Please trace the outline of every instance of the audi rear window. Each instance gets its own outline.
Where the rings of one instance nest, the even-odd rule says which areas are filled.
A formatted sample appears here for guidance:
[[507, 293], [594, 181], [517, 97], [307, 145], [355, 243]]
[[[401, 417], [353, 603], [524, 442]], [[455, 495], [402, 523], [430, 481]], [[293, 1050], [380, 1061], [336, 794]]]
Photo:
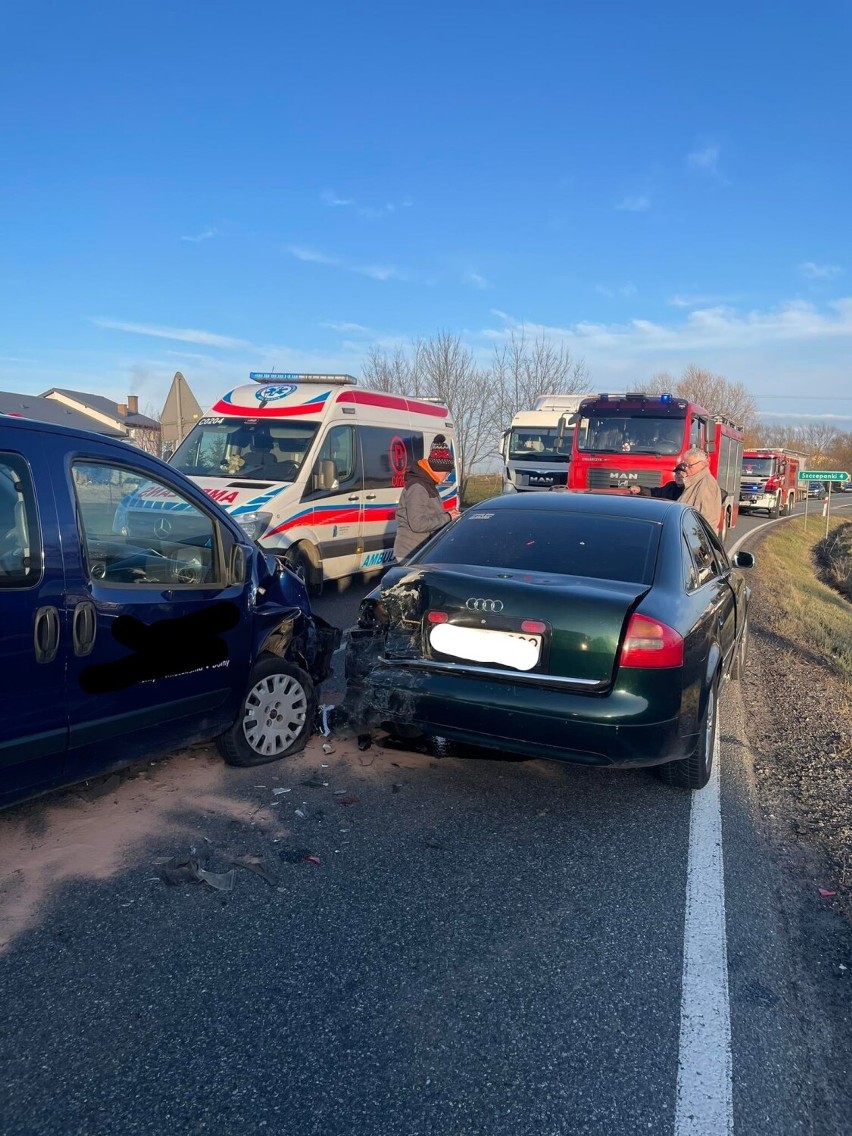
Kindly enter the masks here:
[[519, 509], [494, 511], [472, 508], [454, 525], [442, 532], [420, 552], [410, 558], [410, 563], [434, 563], [506, 568], [515, 571], [559, 573], [603, 580], [645, 584], [652, 583], [661, 527], [657, 523], [627, 518], [592, 515], [569, 515], [540, 512], [532, 514]]

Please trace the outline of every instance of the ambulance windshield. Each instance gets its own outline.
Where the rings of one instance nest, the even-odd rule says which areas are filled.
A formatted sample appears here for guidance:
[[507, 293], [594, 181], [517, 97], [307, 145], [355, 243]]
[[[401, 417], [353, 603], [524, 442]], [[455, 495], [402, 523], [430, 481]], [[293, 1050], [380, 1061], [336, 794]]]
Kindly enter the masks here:
[[188, 476], [290, 482], [296, 479], [318, 429], [317, 424], [275, 419], [209, 417], [201, 418], [170, 459], [169, 463]]

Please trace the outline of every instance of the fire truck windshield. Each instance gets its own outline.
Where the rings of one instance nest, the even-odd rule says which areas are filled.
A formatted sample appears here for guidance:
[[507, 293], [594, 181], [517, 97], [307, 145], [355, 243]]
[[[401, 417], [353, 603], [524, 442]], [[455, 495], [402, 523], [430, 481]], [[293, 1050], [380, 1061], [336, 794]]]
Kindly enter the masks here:
[[577, 450], [583, 452], [620, 453], [624, 452], [669, 455], [679, 454], [684, 442], [684, 420], [670, 417], [654, 417], [642, 414], [634, 416], [623, 412], [619, 414], [595, 415], [581, 419], [578, 427]]
[[746, 476], [750, 476], [766, 478], [770, 477], [774, 472], [774, 458], [744, 458], [742, 464], [742, 474]]

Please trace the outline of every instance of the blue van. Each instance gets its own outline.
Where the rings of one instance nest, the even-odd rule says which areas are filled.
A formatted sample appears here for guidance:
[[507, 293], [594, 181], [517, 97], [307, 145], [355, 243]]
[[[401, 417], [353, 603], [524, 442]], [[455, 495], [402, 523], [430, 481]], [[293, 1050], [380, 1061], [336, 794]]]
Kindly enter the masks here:
[[[0, 806], [195, 742], [215, 738], [226, 761], [241, 766], [260, 764], [302, 750], [314, 726], [317, 685], [327, 677], [341, 633], [312, 614], [304, 582], [248, 537], [242, 528], [201, 489], [170, 466], [123, 441], [0, 414]], [[123, 505], [130, 494], [158, 497], [170, 504], [151, 525], [136, 532]]]

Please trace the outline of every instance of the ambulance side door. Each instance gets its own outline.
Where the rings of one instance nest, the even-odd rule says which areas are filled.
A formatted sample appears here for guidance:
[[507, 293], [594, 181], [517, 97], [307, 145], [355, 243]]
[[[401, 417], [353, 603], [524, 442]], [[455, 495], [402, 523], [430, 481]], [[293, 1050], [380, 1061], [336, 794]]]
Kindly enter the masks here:
[[318, 549], [327, 578], [335, 578], [357, 572], [361, 562], [364, 496], [363, 471], [357, 424], [348, 422], [330, 426], [320, 443], [303, 500], [309, 511], [305, 523], [311, 526], [317, 535]]

